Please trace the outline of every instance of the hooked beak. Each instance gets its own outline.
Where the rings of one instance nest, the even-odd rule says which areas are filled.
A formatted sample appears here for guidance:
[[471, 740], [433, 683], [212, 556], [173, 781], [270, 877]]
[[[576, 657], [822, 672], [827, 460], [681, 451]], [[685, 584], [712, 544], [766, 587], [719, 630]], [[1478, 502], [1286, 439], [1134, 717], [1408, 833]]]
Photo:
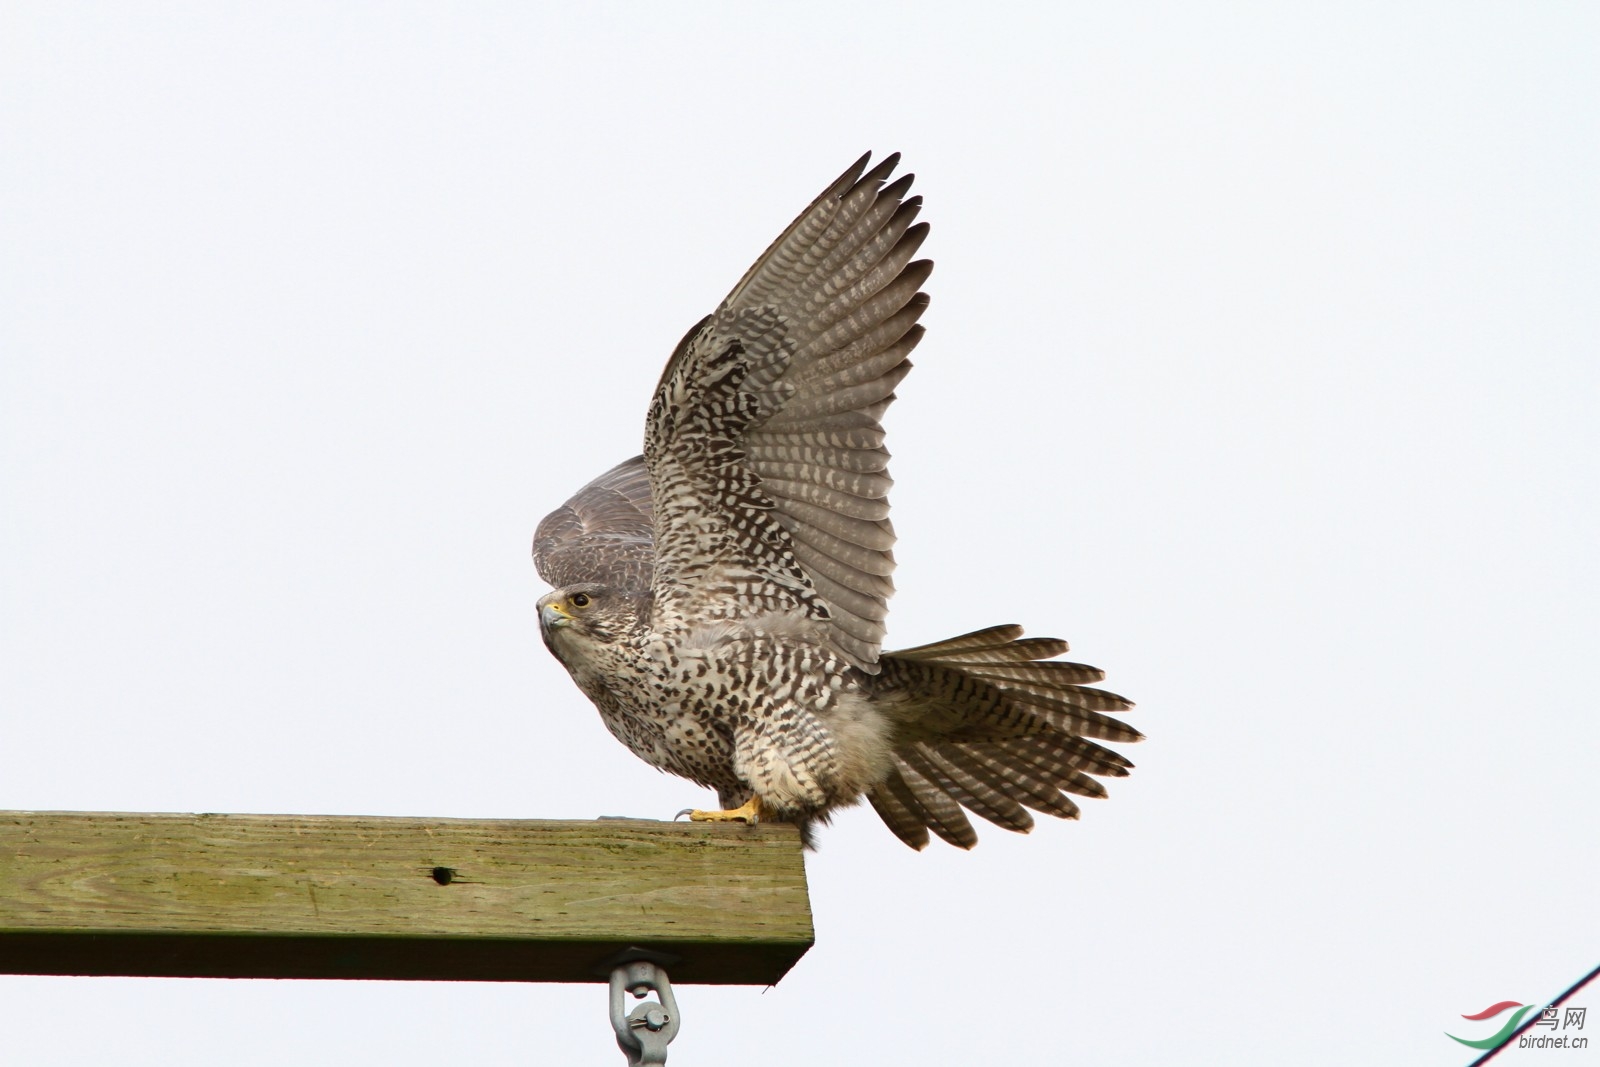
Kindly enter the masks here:
[[556, 602], [550, 602], [543, 605], [540, 609], [540, 620], [542, 627], [549, 631], [569, 624], [573, 617], [568, 613]]

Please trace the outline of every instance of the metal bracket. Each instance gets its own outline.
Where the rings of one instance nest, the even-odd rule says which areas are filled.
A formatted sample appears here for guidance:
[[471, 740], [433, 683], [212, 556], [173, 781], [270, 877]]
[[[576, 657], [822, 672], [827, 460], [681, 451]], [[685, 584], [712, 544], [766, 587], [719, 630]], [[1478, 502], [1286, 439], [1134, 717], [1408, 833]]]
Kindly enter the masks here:
[[[629, 949], [610, 960], [614, 965], [610, 973], [610, 1017], [619, 1047], [626, 1054], [629, 1067], [665, 1064], [668, 1045], [678, 1033], [681, 1019], [667, 974], [660, 964], [673, 957], [640, 949]], [[661, 1001], [647, 1001], [635, 1007], [631, 1013], [626, 1012], [625, 990], [640, 1000], [653, 990]]]

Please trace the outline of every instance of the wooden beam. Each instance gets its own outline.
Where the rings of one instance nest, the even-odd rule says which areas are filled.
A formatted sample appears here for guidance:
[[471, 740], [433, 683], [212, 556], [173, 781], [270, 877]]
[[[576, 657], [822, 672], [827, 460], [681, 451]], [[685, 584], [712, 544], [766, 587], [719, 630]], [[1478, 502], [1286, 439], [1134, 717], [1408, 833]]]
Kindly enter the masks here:
[[0, 812], [0, 974], [603, 982], [595, 968], [615, 952], [633, 945], [680, 958], [667, 969], [674, 983], [769, 984], [778, 981], [814, 941], [799, 836], [791, 825], [718, 825], [623, 820], [535, 821], [260, 815]]

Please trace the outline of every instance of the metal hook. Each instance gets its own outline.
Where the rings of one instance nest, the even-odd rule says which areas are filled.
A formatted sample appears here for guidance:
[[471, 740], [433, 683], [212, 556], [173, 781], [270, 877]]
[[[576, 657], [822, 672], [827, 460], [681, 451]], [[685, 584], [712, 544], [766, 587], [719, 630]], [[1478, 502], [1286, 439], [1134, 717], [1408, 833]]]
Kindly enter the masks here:
[[[681, 1019], [667, 974], [657, 963], [647, 960], [635, 960], [617, 965], [610, 973], [610, 1016], [619, 1046], [628, 1058], [629, 1067], [665, 1064], [668, 1045], [678, 1033]], [[625, 991], [641, 999], [654, 990], [661, 1002], [647, 1001], [635, 1007], [631, 1013], [626, 1013]]]

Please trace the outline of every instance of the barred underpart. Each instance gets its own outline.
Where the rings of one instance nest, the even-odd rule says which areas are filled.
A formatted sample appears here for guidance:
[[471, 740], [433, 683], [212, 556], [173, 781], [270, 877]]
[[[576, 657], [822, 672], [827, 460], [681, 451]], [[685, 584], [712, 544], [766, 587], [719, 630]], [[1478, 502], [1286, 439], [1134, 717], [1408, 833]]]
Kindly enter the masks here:
[[966, 849], [977, 842], [968, 812], [1013, 831], [1030, 830], [1034, 812], [1076, 819], [1078, 797], [1104, 797], [1102, 778], [1125, 776], [1132, 764], [1098, 742], [1136, 742], [1142, 735], [1117, 717], [1133, 705], [1097, 687], [1102, 671], [1063, 659], [1065, 640], [1025, 637], [1019, 626], [999, 626], [899, 652], [881, 652], [894, 569], [889, 463], [881, 421], [922, 337], [931, 262], [914, 258], [928, 233], [910, 174], [891, 181], [898, 155], [869, 168], [865, 156], [822, 193], [763, 254], [717, 308], [687, 332], [663, 371], [647, 415], [644, 453], [600, 475], [539, 524], [532, 553], [540, 575], [557, 588], [539, 601], [542, 637], [619, 739], [650, 764], [713, 788], [726, 809], [757, 799], [764, 817], [792, 820], [805, 828], [864, 797], [897, 837], [919, 850], [934, 836]]

